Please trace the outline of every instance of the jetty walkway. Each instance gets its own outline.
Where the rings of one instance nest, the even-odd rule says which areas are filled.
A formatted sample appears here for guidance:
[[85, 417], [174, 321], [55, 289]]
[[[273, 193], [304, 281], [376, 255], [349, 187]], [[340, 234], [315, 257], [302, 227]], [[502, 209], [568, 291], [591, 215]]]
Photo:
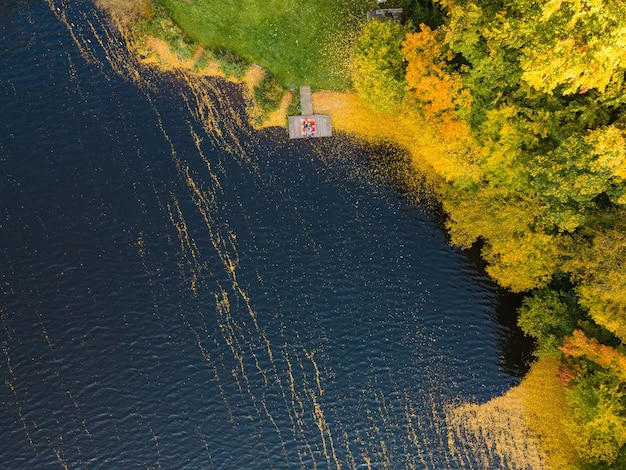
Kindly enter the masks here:
[[310, 86], [301, 86], [300, 91], [301, 115], [293, 116], [289, 116], [289, 139], [332, 137], [332, 132], [331, 119], [329, 115], [314, 114], [313, 111], [311, 91]]

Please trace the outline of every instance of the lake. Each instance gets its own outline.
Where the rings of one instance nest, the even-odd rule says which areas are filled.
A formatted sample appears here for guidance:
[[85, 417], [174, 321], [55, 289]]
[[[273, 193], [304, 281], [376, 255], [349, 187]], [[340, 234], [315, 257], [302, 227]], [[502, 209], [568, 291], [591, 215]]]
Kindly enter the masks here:
[[89, 2], [21, 0], [0, 4], [0, 205], [1, 242], [0, 247], [0, 459], [3, 468], [155, 469], [160, 468], [262, 469], [389, 468], [441, 469], [502, 467], [502, 457], [491, 453], [488, 462], [453, 450], [460, 437], [447, 425], [446, 410], [458, 403], [484, 403], [518, 383], [525, 370], [530, 346], [514, 326], [516, 299], [498, 290], [482, 271], [476, 257], [448, 245], [441, 216], [427, 196], [408, 190], [385, 169], [403, 162], [403, 153], [386, 145], [367, 145], [340, 133], [331, 139], [288, 141], [286, 129], [253, 130], [247, 122], [240, 86], [210, 78], [195, 78], [181, 72], [162, 73], [140, 66]]

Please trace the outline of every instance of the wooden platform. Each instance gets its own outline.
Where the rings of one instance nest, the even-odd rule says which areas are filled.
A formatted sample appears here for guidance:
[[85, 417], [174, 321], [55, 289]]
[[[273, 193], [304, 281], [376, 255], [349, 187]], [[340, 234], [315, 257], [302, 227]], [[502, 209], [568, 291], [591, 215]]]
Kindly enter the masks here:
[[402, 18], [403, 10], [402, 8], [391, 8], [387, 9], [382, 9], [370, 11], [367, 12], [367, 21], [376, 20], [390, 20], [398, 22], [401, 22]]
[[300, 89], [301, 115], [313, 115], [312, 98], [310, 86], [302, 86]]
[[310, 86], [301, 86], [300, 91], [301, 115], [295, 116], [289, 116], [289, 139], [295, 139], [308, 138], [331, 137], [332, 133], [331, 119], [329, 115], [313, 114], [312, 99]]
[[[332, 132], [331, 119], [329, 115], [320, 115], [310, 114], [312, 115], [289, 116], [289, 139], [309, 138], [332, 137]], [[303, 125], [305, 120], [313, 121], [314, 125], [314, 131], [311, 136], [307, 136], [307, 132]]]

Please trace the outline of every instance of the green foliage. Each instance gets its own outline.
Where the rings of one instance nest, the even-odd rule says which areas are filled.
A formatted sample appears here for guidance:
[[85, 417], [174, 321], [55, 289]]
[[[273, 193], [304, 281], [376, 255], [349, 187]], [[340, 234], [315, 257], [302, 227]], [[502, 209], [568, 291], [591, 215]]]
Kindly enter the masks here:
[[170, 48], [172, 52], [176, 54], [180, 59], [185, 60], [191, 59], [193, 54], [192, 49], [193, 46], [186, 41], [182, 38], [178, 38], [170, 44]]
[[626, 186], [623, 179], [624, 166], [626, 157], [626, 143], [622, 131], [608, 125], [590, 132], [573, 134], [560, 143], [554, 150], [544, 155], [537, 155], [533, 166], [530, 171], [533, 189], [546, 205], [543, 212], [544, 223], [549, 227], [556, 226], [559, 230], [572, 232], [585, 224], [586, 218], [597, 210], [596, 199], [602, 194], [606, 194], [615, 205], [622, 205], [626, 200]]
[[610, 468], [619, 468], [612, 466], [618, 459], [626, 443], [626, 404], [624, 386], [615, 376], [605, 370], [592, 368], [585, 373], [579, 375], [574, 385], [567, 393], [567, 397], [573, 412], [566, 429], [571, 441], [576, 445], [583, 459], [596, 467], [603, 466]]
[[182, 60], [187, 60], [192, 58], [193, 54], [193, 50], [197, 47], [172, 20], [167, 11], [155, 3], [150, 15], [146, 15], [134, 25], [133, 30], [135, 36], [139, 41], [143, 41], [146, 37], [151, 36], [164, 40], [169, 44], [170, 51], [175, 54]]
[[268, 72], [267, 72], [260, 83], [254, 87], [254, 94], [256, 103], [258, 104], [264, 113], [268, 113], [278, 109], [285, 91]]
[[353, 65], [353, 81], [355, 89], [364, 100], [375, 110], [383, 112], [397, 112], [405, 93], [406, 84], [404, 63], [400, 52], [402, 43], [406, 35], [410, 31], [409, 27], [392, 21], [370, 21], [362, 30], [356, 44]]
[[412, 0], [404, 7], [411, 12], [411, 19], [413, 23], [417, 25], [421, 24], [425, 24], [432, 28], [435, 28], [443, 24], [444, 20], [444, 12], [440, 5], [430, 0]]
[[577, 303], [575, 294], [571, 291], [563, 291], [544, 288], [534, 292], [533, 296], [525, 298], [519, 312], [518, 324], [524, 333], [536, 339], [538, 344], [538, 348], [535, 353], [537, 356], [560, 355], [559, 347], [562, 343], [565, 336], [571, 334], [577, 325], [577, 320], [582, 317], [582, 313]]
[[626, 230], [624, 226], [624, 211], [614, 211], [612, 213], [616, 220], [621, 222], [621, 226], [609, 229], [598, 229], [581, 235], [581, 240], [578, 246], [580, 251], [577, 257], [568, 262], [567, 268], [571, 271], [571, 275], [576, 284], [576, 291], [580, 299], [580, 305], [587, 309], [591, 318], [617, 336], [622, 342], [626, 342], [626, 267], [624, 263], [626, 256]]
[[195, 62], [193, 66], [192, 71], [197, 72], [203, 69], [209, 65], [214, 58], [212, 54], [207, 54], [206, 50], [201, 57]]

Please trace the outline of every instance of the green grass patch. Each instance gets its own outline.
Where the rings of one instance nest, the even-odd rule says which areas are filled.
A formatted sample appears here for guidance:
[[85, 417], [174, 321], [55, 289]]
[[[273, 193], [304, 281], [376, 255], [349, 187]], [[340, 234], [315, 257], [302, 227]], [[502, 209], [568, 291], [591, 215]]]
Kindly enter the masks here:
[[136, 37], [141, 40], [148, 36], [153, 36], [165, 40], [171, 44], [179, 40], [182, 40], [185, 35], [181, 29], [173, 22], [168, 11], [157, 3], [154, 3], [152, 10], [153, 14], [149, 17], [145, 17], [134, 26], [133, 31]]
[[318, 0], [306, 2], [295, 0], [234, 0], [217, 2], [213, 0], [195, 0], [191, 3], [174, 0], [156, 0], [157, 4], [169, 12], [176, 23], [192, 41], [214, 50], [227, 50], [250, 63], [257, 63], [272, 73], [277, 83], [286, 88], [293, 84], [301, 85], [308, 84], [317, 89], [346, 90], [350, 85], [350, 63], [352, 47], [362, 25], [366, 20], [366, 10], [378, 8], [375, 0]]
[[142, 41], [149, 36], [157, 37], [164, 40], [169, 44], [171, 52], [177, 55], [180, 59], [185, 60], [190, 59], [192, 56], [197, 44], [192, 43], [188, 35], [186, 35], [180, 27], [174, 23], [167, 10], [156, 4], [152, 10], [153, 14], [149, 18], [145, 17], [135, 25], [134, 30], [135, 37]]
[[185, 60], [191, 59], [193, 54], [192, 48], [195, 45], [189, 44], [184, 38], [180, 38], [170, 44], [170, 48], [172, 52], [176, 54], [180, 59]]

